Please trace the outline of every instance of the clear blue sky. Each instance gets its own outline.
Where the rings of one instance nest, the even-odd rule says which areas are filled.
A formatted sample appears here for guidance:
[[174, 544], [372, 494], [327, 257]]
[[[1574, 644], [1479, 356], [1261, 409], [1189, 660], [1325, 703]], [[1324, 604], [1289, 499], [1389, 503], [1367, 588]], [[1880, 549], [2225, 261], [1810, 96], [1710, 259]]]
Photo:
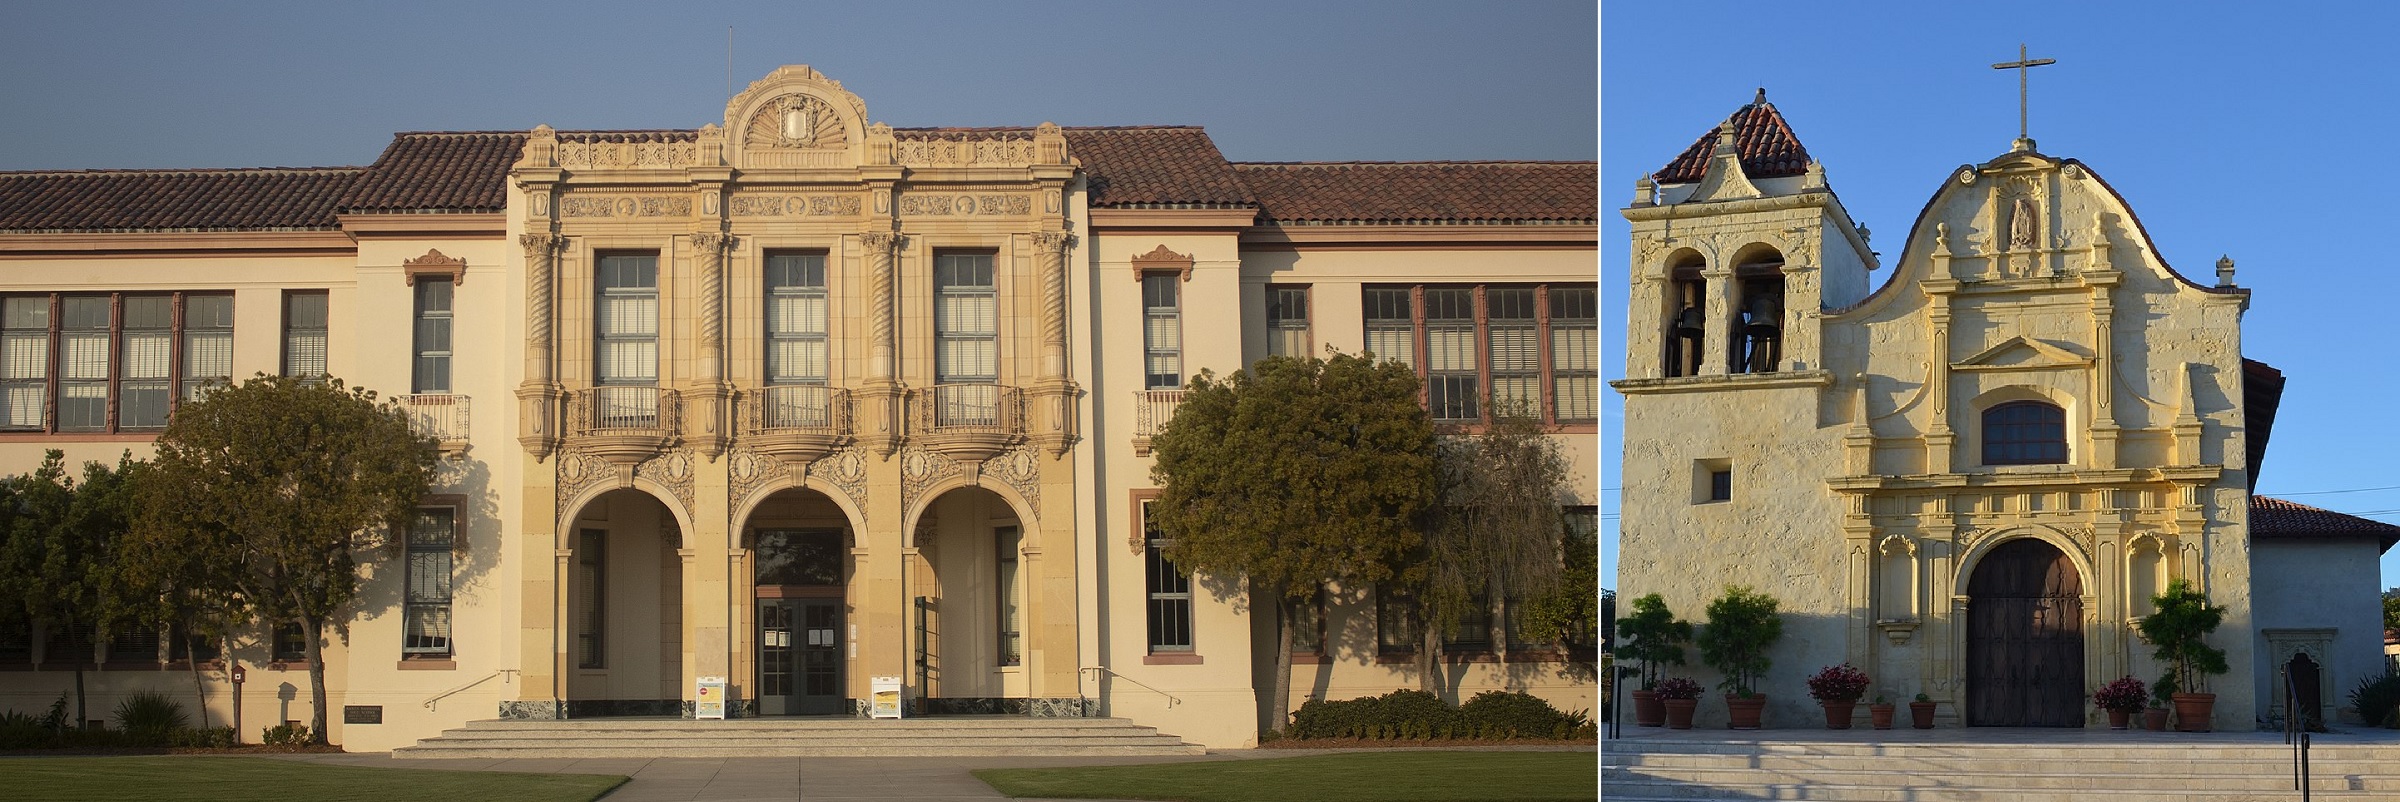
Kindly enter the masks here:
[[[1879, 233], [1874, 242], [1887, 258], [1948, 171], [2005, 153], [2017, 130], [2017, 75], [1989, 65], [2016, 59], [2020, 41], [2057, 64], [2031, 70], [2031, 133], [2044, 153], [2081, 159], [2125, 195], [2170, 266], [2208, 284], [2220, 253], [2237, 259], [2238, 283], [2254, 291], [2244, 323], [2244, 354], [2282, 369], [2289, 380], [2258, 486], [2260, 493], [2400, 524], [2400, 428], [2391, 424], [2400, 351], [2400, 272], [2381, 239], [2400, 222], [2400, 195], [2390, 191], [2388, 141], [2399, 117], [2388, 37], [2400, 21], [2400, 5], [2355, 3], [2335, 11], [2284, 3], [1847, 3], [1816, 7], [1778, 3], [1644, 4], [1608, 3], [1602, 21], [1602, 206], [1625, 207], [1638, 177], [1657, 169], [1765, 87], [1855, 219]], [[1622, 376], [1624, 220], [1603, 214], [1602, 235], [1604, 333], [1614, 335], [1604, 375]], [[1613, 549], [1620, 399], [1612, 394], [1603, 422], [1603, 528]], [[2382, 561], [2386, 585], [2400, 580], [2400, 547]]]
[[900, 126], [1204, 124], [1229, 158], [1246, 160], [1593, 159], [1597, 154], [1596, 10], [1590, 2], [1506, 2], [1480, 8], [1429, 2], [975, 2], [838, 3], [778, 2], [467, 2], [17, 3], [7, 10], [0, 38], [0, 170], [352, 165], [370, 162], [396, 131], [558, 128], [691, 128], [721, 120], [727, 96], [727, 26], [734, 27], [732, 75], [736, 91], [780, 64], [808, 63], [866, 99], [870, 118]]

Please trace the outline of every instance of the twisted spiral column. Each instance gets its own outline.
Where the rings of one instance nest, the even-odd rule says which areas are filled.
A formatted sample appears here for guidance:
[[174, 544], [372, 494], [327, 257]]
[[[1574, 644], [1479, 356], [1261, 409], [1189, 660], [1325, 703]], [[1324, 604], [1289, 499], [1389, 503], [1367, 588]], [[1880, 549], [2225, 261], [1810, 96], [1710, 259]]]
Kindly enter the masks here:
[[736, 241], [730, 234], [702, 233], [691, 236], [699, 260], [701, 284], [698, 378], [704, 382], [718, 382], [723, 376], [724, 317], [723, 312], [723, 273], [728, 250]]
[[1065, 270], [1065, 251], [1073, 237], [1065, 232], [1046, 231], [1034, 233], [1034, 242], [1039, 255], [1043, 297], [1042, 340], [1045, 378], [1064, 378], [1067, 374], [1066, 364], [1067, 292]]
[[554, 341], [553, 318], [553, 301], [556, 254], [562, 240], [560, 236], [544, 233], [526, 233], [519, 238], [528, 264], [527, 283], [528, 314], [527, 323], [528, 348], [525, 375], [528, 383], [547, 384], [555, 381], [552, 373]]
[[894, 249], [899, 236], [886, 232], [870, 232], [861, 235], [861, 241], [866, 248], [869, 265], [868, 288], [871, 303], [870, 324], [870, 378], [888, 380], [894, 376], [894, 304], [893, 291]]

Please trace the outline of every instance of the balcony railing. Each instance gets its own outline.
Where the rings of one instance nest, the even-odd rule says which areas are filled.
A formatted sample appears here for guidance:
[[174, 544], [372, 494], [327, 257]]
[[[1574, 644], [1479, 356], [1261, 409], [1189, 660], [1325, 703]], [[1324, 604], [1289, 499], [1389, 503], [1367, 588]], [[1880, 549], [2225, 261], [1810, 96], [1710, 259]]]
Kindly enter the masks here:
[[464, 449], [469, 439], [471, 406], [469, 396], [454, 394], [414, 394], [397, 396], [396, 400], [407, 416], [412, 430], [421, 436], [435, 438], [445, 452]]
[[1135, 422], [1133, 444], [1137, 456], [1150, 454], [1151, 441], [1174, 415], [1182, 401], [1185, 390], [1148, 390], [1136, 391], [1134, 400]]
[[994, 434], [1011, 436], [1020, 434], [1024, 431], [1022, 394], [1019, 388], [994, 384], [944, 384], [911, 391], [912, 423], [922, 434]]
[[672, 390], [651, 386], [600, 386], [573, 392], [569, 401], [568, 417], [572, 433], [582, 435], [621, 434], [670, 436], [680, 428], [681, 407], [679, 394]]
[[846, 434], [851, 430], [851, 404], [849, 391], [820, 385], [780, 385], [760, 388], [748, 392], [743, 402], [745, 429], [750, 435], [789, 431]]

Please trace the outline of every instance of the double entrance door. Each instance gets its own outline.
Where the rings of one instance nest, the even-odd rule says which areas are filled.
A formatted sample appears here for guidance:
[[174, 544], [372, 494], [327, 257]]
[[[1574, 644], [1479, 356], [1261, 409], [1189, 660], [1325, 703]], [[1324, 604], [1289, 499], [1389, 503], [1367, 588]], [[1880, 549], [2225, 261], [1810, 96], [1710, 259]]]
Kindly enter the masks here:
[[757, 600], [759, 658], [758, 701], [763, 715], [804, 715], [845, 713], [841, 672], [843, 640], [841, 630], [842, 598], [761, 598]]

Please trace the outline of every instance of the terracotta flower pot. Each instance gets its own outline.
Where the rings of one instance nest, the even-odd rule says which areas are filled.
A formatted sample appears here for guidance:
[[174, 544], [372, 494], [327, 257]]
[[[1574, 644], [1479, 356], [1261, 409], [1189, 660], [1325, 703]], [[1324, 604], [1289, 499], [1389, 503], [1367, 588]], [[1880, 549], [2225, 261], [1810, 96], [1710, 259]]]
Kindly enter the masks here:
[[1918, 701], [1910, 703], [1913, 727], [1919, 729], [1931, 729], [1934, 725], [1934, 716], [1938, 703], [1930, 701]]
[[2213, 693], [2175, 693], [2172, 700], [2176, 715], [2176, 730], [2186, 732], [2210, 732], [2212, 727], [2213, 706], [2215, 697]]
[[1657, 727], [1663, 725], [1665, 718], [1665, 709], [1655, 692], [1647, 690], [1636, 690], [1630, 692], [1634, 703], [1636, 724], [1645, 727]]
[[2154, 731], [2165, 731], [2168, 718], [2168, 712], [2165, 708], [2151, 707], [2145, 710], [2143, 716], [2143, 725], [2145, 730]]
[[1748, 697], [1740, 697], [1729, 694], [1725, 697], [1729, 713], [1729, 728], [1736, 730], [1756, 730], [1762, 728], [1763, 709], [1767, 699], [1762, 695], [1755, 695]]
[[1878, 703], [1869, 706], [1872, 728], [1878, 730], [1889, 730], [1893, 728], [1894, 713], [1896, 709], [1895, 705], [1887, 703]]
[[1694, 714], [1697, 704], [1697, 699], [1663, 699], [1661, 700], [1665, 725], [1671, 729], [1687, 730], [1692, 728]]
[[2127, 730], [2130, 717], [2130, 711], [2113, 709], [2109, 709], [2107, 712], [2110, 729], [2115, 730]]
[[1856, 700], [1839, 700], [1835, 701], [1821, 701], [1826, 720], [1826, 726], [1830, 729], [1849, 729], [1852, 725], [1855, 709], [1857, 704]]

